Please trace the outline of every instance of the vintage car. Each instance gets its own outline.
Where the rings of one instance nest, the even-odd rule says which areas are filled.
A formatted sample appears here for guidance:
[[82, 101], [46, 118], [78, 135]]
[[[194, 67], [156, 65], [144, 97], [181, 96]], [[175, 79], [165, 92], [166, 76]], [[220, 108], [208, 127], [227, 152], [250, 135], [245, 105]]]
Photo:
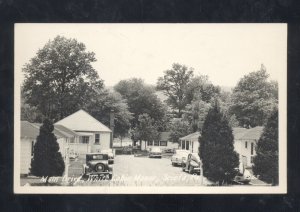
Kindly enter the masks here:
[[[239, 165], [241, 166], [238, 168], [235, 169], [237, 173], [233, 180], [233, 183], [236, 184], [249, 184], [251, 180], [252, 176], [252, 175], [248, 170], [243, 167], [243, 165]], [[241, 167], [242, 166], [242, 169]]]
[[114, 154], [112, 149], [108, 149], [104, 150], [101, 150], [101, 153], [106, 154], [108, 154], [109, 160], [109, 162], [110, 160], [113, 165], [114, 163]]
[[181, 166], [184, 162], [186, 160], [187, 156], [190, 152], [191, 151], [185, 150], [175, 150], [175, 152], [171, 158], [171, 162], [173, 166], [178, 165], [180, 165]]
[[91, 176], [96, 176], [100, 178], [107, 179], [112, 179], [113, 171], [112, 161], [109, 160], [109, 156], [108, 154], [100, 153], [89, 153], [87, 154], [86, 155], [86, 164], [83, 165], [83, 178], [87, 178]]
[[198, 173], [196, 174], [200, 174], [200, 169], [201, 161], [199, 156], [198, 153], [190, 153], [187, 158], [186, 163], [183, 163], [182, 168], [183, 171], [187, 171], [191, 174]]
[[72, 150], [72, 151], [69, 152], [69, 159], [73, 160], [77, 158], [78, 158], [79, 154], [76, 152]]
[[149, 158], [157, 157], [158, 158], [162, 158], [162, 152], [160, 148], [158, 147], [153, 147], [155, 148], [151, 148], [149, 152]]

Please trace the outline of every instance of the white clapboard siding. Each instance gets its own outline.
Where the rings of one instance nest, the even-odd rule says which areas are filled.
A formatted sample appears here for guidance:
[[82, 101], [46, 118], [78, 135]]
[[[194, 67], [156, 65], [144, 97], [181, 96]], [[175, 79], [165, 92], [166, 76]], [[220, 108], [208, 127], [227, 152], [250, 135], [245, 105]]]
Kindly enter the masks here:
[[29, 170], [31, 162], [31, 150], [32, 140], [23, 138], [21, 140], [21, 155], [20, 160], [21, 174], [29, 174]]

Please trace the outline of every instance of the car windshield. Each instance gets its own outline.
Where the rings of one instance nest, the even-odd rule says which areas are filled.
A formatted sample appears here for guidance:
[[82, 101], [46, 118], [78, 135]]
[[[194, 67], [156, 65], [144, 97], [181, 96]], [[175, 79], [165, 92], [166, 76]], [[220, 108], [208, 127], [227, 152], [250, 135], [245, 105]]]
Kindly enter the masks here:
[[103, 153], [113, 153], [112, 149], [109, 149], [105, 150], [100, 151]]
[[183, 155], [190, 153], [186, 150], [177, 150], [175, 154], [182, 155]]
[[200, 162], [200, 158], [198, 154], [197, 153], [193, 153], [192, 155], [194, 159], [198, 162]]
[[161, 151], [160, 148], [154, 148], [150, 151], [155, 152], [160, 152]]
[[87, 161], [94, 160], [108, 160], [108, 155], [104, 154], [93, 154], [89, 155], [86, 155], [86, 159]]

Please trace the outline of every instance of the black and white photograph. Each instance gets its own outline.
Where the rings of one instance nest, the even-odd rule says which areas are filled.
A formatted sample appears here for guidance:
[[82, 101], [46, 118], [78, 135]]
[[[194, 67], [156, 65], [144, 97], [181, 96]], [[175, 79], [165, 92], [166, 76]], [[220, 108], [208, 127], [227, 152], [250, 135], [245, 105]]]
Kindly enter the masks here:
[[287, 24], [49, 24], [34, 24], [16, 23], [15, 27], [14, 48], [14, 193], [97, 194], [224, 194], [287, 193]]

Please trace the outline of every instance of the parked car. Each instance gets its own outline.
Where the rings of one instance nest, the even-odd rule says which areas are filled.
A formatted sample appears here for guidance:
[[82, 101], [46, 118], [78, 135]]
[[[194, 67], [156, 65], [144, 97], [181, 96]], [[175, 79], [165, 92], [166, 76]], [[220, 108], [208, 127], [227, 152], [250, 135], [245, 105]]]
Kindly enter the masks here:
[[187, 171], [191, 174], [198, 173], [196, 174], [200, 174], [200, 167], [201, 161], [199, 156], [198, 153], [190, 153], [187, 158], [186, 163], [183, 163], [182, 168], [183, 171]]
[[131, 146], [125, 146], [127, 147], [123, 147], [122, 154], [132, 154], [133, 152], [133, 147]]
[[162, 158], [162, 152], [160, 148], [158, 147], [153, 147], [155, 148], [151, 148], [149, 152], [149, 158], [155, 157]]
[[174, 153], [174, 149], [168, 148], [166, 149], [164, 149], [164, 153]]
[[237, 173], [233, 180], [233, 183], [236, 184], [249, 184], [251, 180], [252, 176], [252, 175], [249, 170], [242, 168], [243, 169], [236, 168]]
[[108, 154], [109, 159], [108, 157], [108, 159], [113, 162], [111, 163], [114, 164], [114, 154], [112, 149], [107, 149], [105, 150], [101, 150], [101, 153], [106, 154]]
[[86, 164], [83, 165], [83, 178], [85, 178], [91, 176], [96, 176], [100, 178], [112, 179], [113, 172], [113, 168], [112, 163], [109, 159], [109, 158], [108, 154], [98, 153], [89, 153], [87, 154], [86, 155]]
[[78, 153], [74, 151], [70, 151], [69, 154], [69, 159], [73, 159], [72, 160], [76, 159], [79, 155]]
[[171, 162], [173, 166], [178, 165], [180, 165], [181, 166], [184, 161], [185, 159], [186, 161], [187, 155], [191, 152], [187, 150], [175, 150], [174, 154], [171, 158]]

